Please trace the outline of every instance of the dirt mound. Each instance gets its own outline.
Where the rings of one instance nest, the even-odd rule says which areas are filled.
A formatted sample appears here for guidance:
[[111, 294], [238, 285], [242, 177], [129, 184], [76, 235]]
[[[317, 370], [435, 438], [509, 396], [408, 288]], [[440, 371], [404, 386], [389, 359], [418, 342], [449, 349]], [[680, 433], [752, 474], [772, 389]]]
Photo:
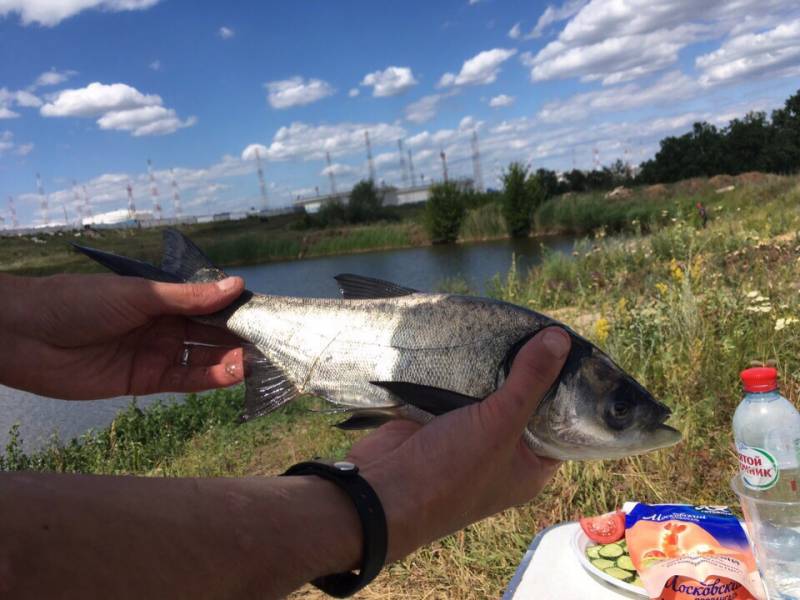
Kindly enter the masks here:
[[654, 184], [644, 188], [644, 193], [647, 198], [652, 199], [662, 197], [667, 195], [668, 189], [666, 185], [662, 184]]
[[676, 185], [679, 191], [686, 193], [694, 193], [699, 192], [705, 189], [709, 186], [708, 180], [704, 178], [696, 177], [680, 181]]
[[754, 171], [742, 173], [736, 176], [735, 180], [740, 183], [759, 183], [765, 181], [768, 177], [768, 175], [762, 172]]
[[626, 199], [630, 198], [633, 194], [632, 190], [623, 186], [619, 186], [606, 193], [604, 197], [607, 199]]
[[721, 174], [713, 177], [709, 179], [709, 184], [715, 188], [721, 188], [726, 187], [732, 185], [735, 181], [735, 177], [725, 174]]

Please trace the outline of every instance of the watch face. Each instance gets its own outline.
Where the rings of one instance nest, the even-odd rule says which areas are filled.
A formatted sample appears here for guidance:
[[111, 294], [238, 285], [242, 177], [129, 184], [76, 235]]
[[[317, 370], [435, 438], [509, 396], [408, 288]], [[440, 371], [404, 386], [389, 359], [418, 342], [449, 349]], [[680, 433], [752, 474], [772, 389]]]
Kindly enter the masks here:
[[341, 471], [353, 471], [357, 470], [356, 465], [350, 462], [346, 461], [338, 461], [333, 464], [334, 467]]

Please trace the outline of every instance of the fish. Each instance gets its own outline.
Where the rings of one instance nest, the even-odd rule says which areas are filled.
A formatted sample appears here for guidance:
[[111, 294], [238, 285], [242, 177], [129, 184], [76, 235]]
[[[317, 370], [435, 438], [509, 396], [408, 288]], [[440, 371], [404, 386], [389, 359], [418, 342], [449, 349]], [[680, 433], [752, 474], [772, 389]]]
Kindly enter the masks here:
[[[571, 339], [571, 348], [559, 376], [531, 416], [522, 437], [535, 454], [560, 460], [616, 459], [667, 447], [679, 442], [682, 434], [665, 423], [672, 412], [601, 350], [561, 322], [530, 309], [494, 299], [449, 293], [426, 293], [388, 281], [352, 274], [336, 275], [341, 298], [314, 298], [267, 295], [246, 291], [228, 307], [216, 313], [192, 318], [229, 331], [242, 339], [245, 397], [242, 421], [264, 416], [305, 394], [323, 398], [347, 418], [337, 425], [346, 430], [372, 429], [394, 419], [409, 419], [423, 424], [440, 415], [482, 401], [502, 386], [521, 347], [541, 330], [552, 325], [564, 329]], [[160, 266], [75, 244], [74, 248], [118, 274], [165, 282], [213, 282], [227, 277], [192, 241], [175, 229], [164, 229], [164, 255]]]

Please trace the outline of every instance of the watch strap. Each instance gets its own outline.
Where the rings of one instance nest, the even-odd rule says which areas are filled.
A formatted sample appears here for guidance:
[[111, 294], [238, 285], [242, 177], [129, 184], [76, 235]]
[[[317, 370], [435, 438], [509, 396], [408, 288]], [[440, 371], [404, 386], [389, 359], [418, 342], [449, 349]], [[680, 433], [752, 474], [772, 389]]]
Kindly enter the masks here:
[[357, 466], [350, 462], [342, 461], [331, 463], [311, 461], [295, 464], [282, 474], [286, 476], [301, 475], [315, 475], [335, 484], [351, 498], [361, 522], [363, 534], [363, 550], [361, 564], [358, 572], [348, 572], [326, 575], [315, 579], [311, 583], [324, 592], [336, 598], [344, 598], [353, 594], [367, 585], [379, 574], [385, 563], [388, 544], [388, 534], [385, 514], [378, 495], [366, 480], [359, 474]]

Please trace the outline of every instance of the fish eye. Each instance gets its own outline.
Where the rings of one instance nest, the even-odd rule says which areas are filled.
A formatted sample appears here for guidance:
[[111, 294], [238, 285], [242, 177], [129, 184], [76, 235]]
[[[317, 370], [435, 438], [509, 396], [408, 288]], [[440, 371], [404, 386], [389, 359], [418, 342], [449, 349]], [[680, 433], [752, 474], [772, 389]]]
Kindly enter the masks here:
[[630, 402], [623, 398], [614, 398], [606, 405], [605, 416], [606, 423], [613, 429], [621, 430], [629, 426], [633, 416], [633, 408]]

